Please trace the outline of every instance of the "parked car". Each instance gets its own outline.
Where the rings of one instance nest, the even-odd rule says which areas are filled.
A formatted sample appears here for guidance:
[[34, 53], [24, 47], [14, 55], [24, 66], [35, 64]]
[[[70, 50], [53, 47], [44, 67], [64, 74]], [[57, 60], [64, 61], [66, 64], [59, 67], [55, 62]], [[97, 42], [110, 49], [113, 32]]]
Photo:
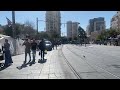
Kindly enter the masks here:
[[46, 48], [47, 51], [51, 51], [52, 49], [52, 43], [51, 42], [46, 40], [45, 42]]

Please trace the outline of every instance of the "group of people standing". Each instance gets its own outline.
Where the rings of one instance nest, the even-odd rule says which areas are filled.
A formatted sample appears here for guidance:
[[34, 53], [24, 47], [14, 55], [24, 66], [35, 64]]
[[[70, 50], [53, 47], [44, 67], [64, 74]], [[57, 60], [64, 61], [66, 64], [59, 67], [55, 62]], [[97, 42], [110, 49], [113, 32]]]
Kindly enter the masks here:
[[57, 51], [57, 48], [60, 44], [60, 42], [56, 41], [52, 41], [52, 46], [53, 50], [55, 46], [56, 49]]
[[[36, 59], [36, 51], [39, 50], [39, 55], [41, 56], [41, 60], [44, 60], [44, 56], [46, 48], [45, 41], [43, 38], [40, 42], [38, 42], [34, 39], [30, 40], [28, 37], [26, 40], [25, 38], [24, 44], [23, 42], [22, 46], [25, 46], [25, 59], [23, 63], [24, 64], [26, 64], [27, 62], [27, 55], [29, 55], [29, 59], [28, 63], [31, 63], [34, 64]], [[2, 50], [4, 54], [5, 58], [5, 62], [4, 66], [8, 66], [12, 64], [13, 62], [12, 57], [10, 51], [10, 44], [8, 43], [8, 39], [5, 39], [5, 42], [3, 46], [2, 45]], [[57, 50], [57, 47], [58, 43], [56, 42], [52, 42], [53, 48], [53, 50], [55, 45], [56, 48]], [[31, 59], [31, 51], [32, 53], [32, 58], [34, 59]]]
[[[42, 38], [41, 42], [37, 43], [35, 39], [31, 40], [33, 41], [27, 41], [30, 39], [26, 39], [24, 43], [22, 44], [25, 45], [25, 59], [24, 64], [26, 64], [27, 60], [27, 55], [29, 55], [29, 62], [27, 63], [35, 63], [36, 51], [39, 50], [41, 51], [38, 53], [41, 53], [41, 59], [44, 60], [45, 44], [44, 38], [43, 40]], [[32, 54], [33, 60], [31, 60], [31, 52], [32, 50]]]
[[[35, 63], [36, 51], [39, 50], [41, 50], [39, 52], [41, 56], [41, 60], [44, 60], [44, 56], [45, 52], [44, 54], [45, 50], [45, 42], [43, 38], [38, 44], [35, 39], [31, 40], [29, 39], [25, 39], [24, 44], [23, 42], [23, 46], [25, 46], [25, 62], [24, 60], [23, 64], [26, 64], [27, 60], [27, 55], [29, 55], [29, 62], [27, 63]], [[5, 62], [4, 66], [6, 67], [12, 64], [13, 62], [10, 50], [10, 44], [8, 43], [8, 39], [5, 39], [5, 42], [3, 46], [2, 47], [3, 54], [4, 56]], [[33, 59], [31, 59], [31, 52], [32, 50], [32, 55]]]

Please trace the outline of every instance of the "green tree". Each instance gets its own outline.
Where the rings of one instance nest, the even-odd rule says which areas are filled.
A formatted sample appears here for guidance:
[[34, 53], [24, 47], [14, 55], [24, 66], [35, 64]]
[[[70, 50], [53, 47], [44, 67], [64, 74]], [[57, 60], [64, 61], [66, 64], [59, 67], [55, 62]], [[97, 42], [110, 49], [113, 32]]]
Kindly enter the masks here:
[[41, 38], [49, 39], [49, 37], [47, 33], [48, 32], [38, 32], [38, 36], [37, 34], [36, 39], [43, 39]]
[[9, 36], [13, 37], [13, 33], [12, 26], [8, 27], [10, 26], [6, 25], [4, 27], [3, 25], [4, 34]]
[[110, 29], [108, 32], [109, 36], [115, 38], [118, 34], [117, 30], [114, 29]]
[[[31, 21], [26, 21], [25, 24], [16, 23], [15, 26], [15, 30], [16, 34], [15, 32], [16, 36], [17, 37], [21, 35], [25, 35], [24, 36], [27, 34], [32, 37], [35, 37], [36, 31], [34, 28], [34, 23], [30, 22]], [[9, 27], [8, 25], [4, 25], [3, 27], [1, 24], [1, 28], [2, 27], [4, 32], [3, 33], [3, 34], [13, 37], [13, 33], [12, 26]]]
[[16, 37], [20, 35], [22, 31], [22, 27], [21, 29], [22, 25], [23, 24], [17, 23], [15, 24], [16, 36]]
[[49, 38], [52, 40], [56, 40], [60, 38], [60, 37], [56, 30], [50, 30], [52, 31], [48, 32]]
[[103, 33], [102, 31], [100, 35], [98, 35], [97, 40], [105, 40], [111, 37], [114, 38], [118, 37], [116, 36], [120, 34], [120, 32], [118, 30], [112, 29], [108, 29], [110, 30], [105, 30]]
[[78, 31], [79, 35], [78, 33], [78, 36], [80, 39], [81, 44], [84, 42], [87, 37], [85, 30], [79, 26]]
[[74, 40], [77, 40], [77, 37], [74, 37]]
[[22, 29], [21, 34], [25, 35], [24, 36], [28, 34], [30, 37], [30, 38], [35, 37], [36, 33], [36, 30], [34, 28], [34, 23], [27, 20], [24, 25], [21, 26]]

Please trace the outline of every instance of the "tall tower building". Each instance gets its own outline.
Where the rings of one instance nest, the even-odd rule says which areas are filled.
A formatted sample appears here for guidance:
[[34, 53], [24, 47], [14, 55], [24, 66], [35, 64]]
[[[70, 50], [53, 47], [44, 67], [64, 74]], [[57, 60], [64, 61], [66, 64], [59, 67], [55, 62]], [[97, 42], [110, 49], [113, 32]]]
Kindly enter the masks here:
[[120, 29], [120, 11], [116, 11], [118, 12], [112, 17], [111, 22], [111, 28], [114, 29]]
[[59, 36], [61, 36], [61, 16], [60, 11], [46, 11], [46, 31], [48, 32], [52, 31], [56, 31]]
[[90, 34], [95, 31], [100, 31], [105, 30], [106, 26], [105, 27], [105, 22], [104, 17], [100, 17], [98, 18], [90, 19], [89, 22], [89, 30], [88, 28], [89, 34]]
[[67, 24], [67, 38], [72, 38], [72, 21], [68, 21]]
[[73, 40], [78, 37], [78, 22], [73, 22], [72, 25], [72, 40]]
[[90, 26], [89, 25], [86, 27], [86, 31], [87, 35], [90, 35], [90, 31], [89, 30]]

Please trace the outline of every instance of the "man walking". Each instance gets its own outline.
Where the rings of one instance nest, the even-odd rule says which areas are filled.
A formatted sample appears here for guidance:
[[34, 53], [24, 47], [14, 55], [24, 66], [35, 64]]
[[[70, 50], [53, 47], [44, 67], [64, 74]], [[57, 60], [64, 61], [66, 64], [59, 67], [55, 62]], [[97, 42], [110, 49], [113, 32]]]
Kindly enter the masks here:
[[24, 46], [25, 44], [25, 59], [24, 64], [26, 64], [27, 58], [27, 54], [29, 54], [29, 59], [30, 59], [28, 63], [32, 62], [31, 61], [31, 53], [30, 48], [31, 50], [31, 46], [30, 41], [29, 43], [27, 38], [23, 44]]
[[45, 49], [45, 42], [43, 38], [42, 40], [39, 44], [39, 46], [38, 46], [41, 51], [41, 59], [45, 60], [44, 59]]
[[33, 59], [32, 63], [35, 63], [36, 52], [37, 48], [37, 44], [34, 38], [33, 41], [31, 44], [31, 48], [33, 56]]
[[52, 43], [52, 47], [54, 51], [54, 44], [55, 44], [53, 40]]
[[57, 41], [55, 41], [55, 46], [57, 51]]

